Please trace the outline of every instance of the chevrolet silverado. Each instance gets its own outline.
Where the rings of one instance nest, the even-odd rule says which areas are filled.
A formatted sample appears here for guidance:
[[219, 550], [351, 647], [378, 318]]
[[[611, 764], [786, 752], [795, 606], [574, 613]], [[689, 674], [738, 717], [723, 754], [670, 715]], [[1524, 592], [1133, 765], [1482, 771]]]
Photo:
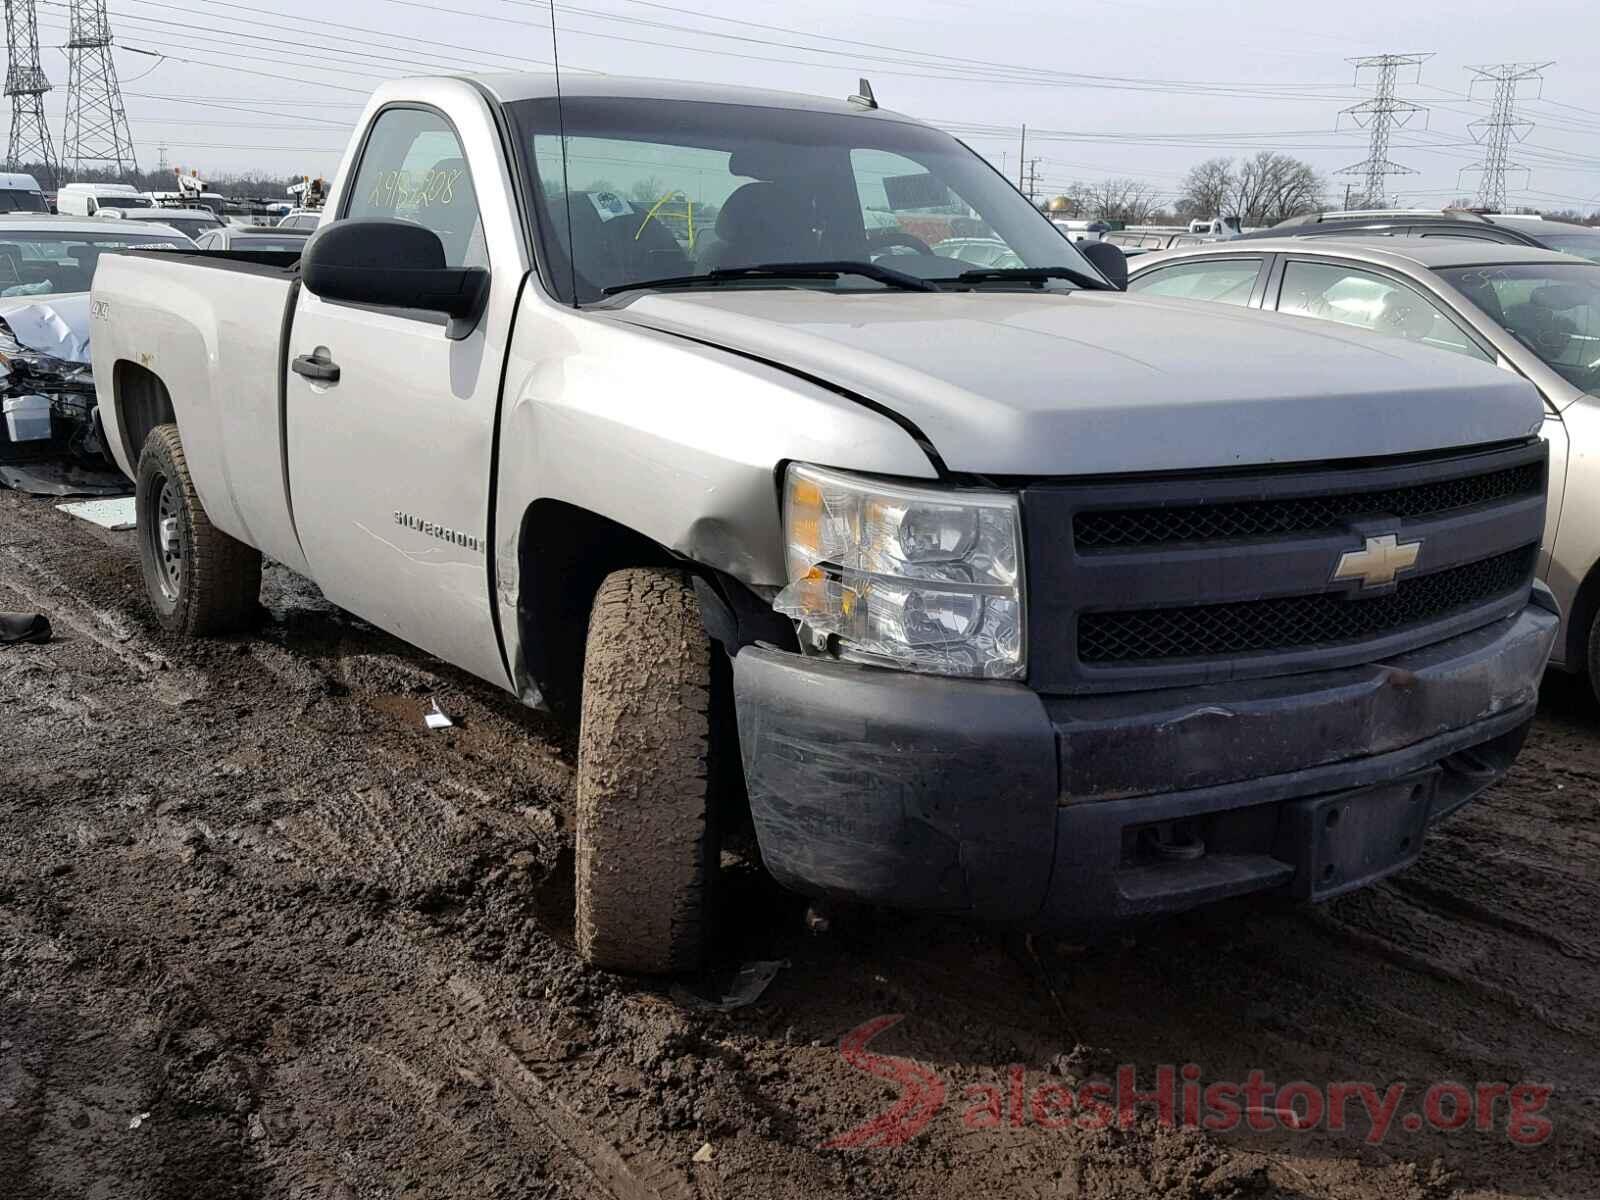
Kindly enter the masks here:
[[[138, 540], [149, 597], [164, 626], [186, 636], [240, 631], [256, 616], [263, 555], [313, 579], [333, 603], [525, 699], [578, 720], [576, 933], [584, 956], [605, 968], [672, 972], [697, 963], [713, 926], [721, 836], [748, 818], [768, 870], [807, 895], [1087, 932], [1246, 893], [1323, 901], [1414, 862], [1428, 828], [1503, 774], [1525, 738], [1558, 622], [1549, 593], [1534, 582], [1547, 490], [1539, 397], [1504, 371], [1350, 331], [1119, 291], [1117, 249], [1070, 242], [983, 160], [946, 134], [875, 104], [658, 82], [520, 75], [394, 81], [370, 100], [305, 252], [124, 253], [102, 261], [92, 293], [94, 375], [113, 453], [137, 482]], [[1004, 245], [1006, 266], [980, 266], [936, 249], [980, 238]]]

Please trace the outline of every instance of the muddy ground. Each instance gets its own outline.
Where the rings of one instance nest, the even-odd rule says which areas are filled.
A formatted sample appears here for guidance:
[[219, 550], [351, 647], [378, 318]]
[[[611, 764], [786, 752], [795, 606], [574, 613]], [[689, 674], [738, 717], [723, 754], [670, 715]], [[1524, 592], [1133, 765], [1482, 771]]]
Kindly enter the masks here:
[[[1596, 1197], [1600, 1185], [1600, 715], [1564, 680], [1549, 683], [1537, 730], [1511, 778], [1431, 835], [1423, 864], [1391, 882], [1320, 910], [1214, 909], [1087, 950], [945, 920], [846, 915], [826, 934], [806, 931], [804, 907], [731, 858], [725, 871], [740, 919], [719, 945], [719, 964], [787, 960], [763, 998], [733, 1013], [702, 1012], [673, 990], [585, 970], [571, 950], [572, 739], [543, 717], [326, 606], [303, 581], [269, 568], [268, 622], [256, 636], [196, 645], [166, 640], [146, 615], [131, 534], [102, 532], [13, 493], [0, 493], [0, 610], [41, 609], [56, 623], [53, 644], [0, 649], [0, 1195], [8, 1198], [285, 1197], [292, 1199], [546, 1197], [683, 1198], [871, 1196], [1256, 1197], [1429, 1200], [1457, 1197]], [[1379, 1145], [1357, 1107], [1345, 1130], [1167, 1130], [1147, 1106], [1130, 1129], [1047, 1128], [1010, 1104], [1014, 1063], [1028, 1095], [1055, 1084], [1077, 1089], [1130, 1063], [1146, 1087], [1160, 1064], [1193, 1064], [1211, 1080], [1403, 1083], [1412, 1088]], [[1406, 1128], [1424, 1087], [1439, 1080], [1548, 1084], [1548, 1137], [1508, 1137], [1503, 1102], [1491, 1131]], [[905, 1092], [926, 1122], [901, 1144], [823, 1148], [860, 1127]], [[871, 1050], [903, 1059], [845, 1061], [840, 1038], [876, 1017], [896, 1015]], [[434, 699], [460, 723], [452, 732], [426, 732], [421, 715]], [[710, 995], [724, 982], [713, 972], [688, 985]], [[985, 1119], [989, 1095], [1000, 1097], [1001, 1127]]]

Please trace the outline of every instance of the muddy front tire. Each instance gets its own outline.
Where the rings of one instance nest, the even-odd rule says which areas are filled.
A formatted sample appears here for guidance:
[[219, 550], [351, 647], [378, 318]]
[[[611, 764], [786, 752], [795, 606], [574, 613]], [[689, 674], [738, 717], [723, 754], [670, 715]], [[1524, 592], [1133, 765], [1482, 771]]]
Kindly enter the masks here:
[[188, 636], [203, 636], [238, 631], [250, 625], [258, 612], [261, 571], [261, 552], [216, 529], [201, 506], [175, 425], [167, 424], [151, 430], [139, 459], [136, 492], [137, 529], [143, 575], [147, 592], [161, 624], [170, 632]]
[[692, 583], [682, 571], [631, 568], [609, 575], [600, 588], [592, 608], [585, 649], [577, 780], [576, 877], [576, 933], [579, 952], [591, 964], [617, 971], [650, 975], [688, 971], [700, 966], [711, 916], [711, 894], [719, 859], [713, 787], [721, 741], [713, 708], [713, 646], [705, 631]]

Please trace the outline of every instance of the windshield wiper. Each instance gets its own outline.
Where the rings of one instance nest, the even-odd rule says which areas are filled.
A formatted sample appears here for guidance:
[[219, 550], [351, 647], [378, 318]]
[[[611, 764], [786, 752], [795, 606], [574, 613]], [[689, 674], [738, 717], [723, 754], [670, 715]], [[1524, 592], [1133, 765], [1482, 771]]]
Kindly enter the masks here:
[[956, 276], [954, 282], [967, 283], [1000, 282], [1010, 281], [1043, 283], [1051, 280], [1066, 280], [1086, 289], [1095, 290], [1116, 290], [1103, 280], [1084, 272], [1068, 267], [1024, 267], [1020, 268], [999, 268], [968, 271]]
[[919, 277], [871, 262], [838, 261], [780, 263], [719, 269], [699, 274], [623, 283], [602, 289], [607, 296], [632, 290], [680, 287], [693, 287], [752, 280], [806, 280], [833, 281], [844, 275], [856, 275], [902, 290], [933, 292], [942, 290], [935, 284]]

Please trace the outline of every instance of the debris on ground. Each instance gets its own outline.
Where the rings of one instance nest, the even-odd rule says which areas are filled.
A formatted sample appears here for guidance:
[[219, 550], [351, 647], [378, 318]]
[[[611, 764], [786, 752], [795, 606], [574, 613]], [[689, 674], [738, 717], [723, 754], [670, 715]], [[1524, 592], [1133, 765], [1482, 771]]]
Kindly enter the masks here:
[[789, 959], [747, 962], [734, 974], [730, 983], [715, 998], [699, 994], [681, 985], [674, 985], [670, 993], [675, 1000], [689, 1007], [724, 1012], [731, 1012], [755, 1003], [769, 987], [781, 969], [790, 966]]
[[425, 725], [428, 729], [435, 730], [451, 728], [455, 725], [452, 719], [440, 709], [437, 701], [431, 701], [429, 710], [424, 716]]
[[[88, 466], [80, 463], [41, 459], [25, 462], [0, 462], [0, 486], [33, 495], [62, 497], [73, 496], [114, 496], [124, 494], [130, 486], [129, 481], [117, 471], [103, 467]], [[0, 454], [7, 448], [0, 444]]]
[[0, 644], [37, 643], [48, 642], [53, 634], [49, 619], [42, 613], [0, 613]]
[[55, 506], [61, 511], [109, 530], [130, 530], [136, 527], [136, 509], [134, 496], [112, 498], [65, 503]]

